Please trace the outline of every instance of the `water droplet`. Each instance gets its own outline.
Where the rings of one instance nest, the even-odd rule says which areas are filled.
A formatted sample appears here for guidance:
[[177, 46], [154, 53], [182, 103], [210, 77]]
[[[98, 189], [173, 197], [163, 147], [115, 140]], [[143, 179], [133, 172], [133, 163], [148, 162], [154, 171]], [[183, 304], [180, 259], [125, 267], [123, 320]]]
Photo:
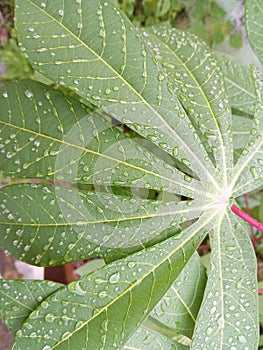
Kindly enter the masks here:
[[14, 218], [14, 216], [10, 213], [11, 214], [7, 214], [9, 215], [7, 216], [9, 220], [15, 219]]
[[28, 28], [29, 33], [30, 32], [34, 32], [34, 28], [31, 26], [29, 27]]
[[109, 282], [112, 283], [118, 283], [120, 279], [120, 273], [118, 272], [113, 274], [112, 274], [109, 279]]
[[79, 79], [75, 79], [74, 82], [75, 85], [79, 85]]
[[99, 294], [100, 299], [101, 298], [105, 298], [107, 295], [106, 291], [101, 291]]
[[136, 264], [133, 262], [129, 262], [128, 265], [129, 268], [134, 268]]
[[184, 179], [185, 181], [190, 182], [192, 181], [192, 178], [190, 176], [186, 175], [185, 174]]
[[256, 167], [254, 166], [250, 168], [250, 171], [254, 179], [257, 179], [259, 175]]
[[51, 323], [52, 321], [53, 323], [56, 317], [55, 315], [51, 314], [47, 314], [45, 317], [45, 321]]
[[58, 13], [61, 17], [62, 16], [64, 15], [64, 10], [63, 9], [59, 9]]
[[[41, 2], [41, 4], [40, 4], [42, 8], [46, 8], [46, 2]], [[43, 350], [44, 350], [44, 349], [43, 348]]]
[[33, 95], [31, 91], [27, 90], [25, 92], [25, 96], [30, 99], [32, 99]]
[[65, 340], [65, 339], [70, 337], [72, 333], [68, 331], [64, 333], [63, 332], [61, 339]]
[[8, 98], [8, 94], [7, 91], [4, 91], [2, 94], [2, 95], [4, 98]]
[[246, 339], [243, 335], [240, 335], [238, 338], [241, 343], [246, 343], [247, 340]]
[[208, 334], [206, 335], [211, 335], [213, 333], [214, 329], [212, 327], [208, 327], [206, 333]]

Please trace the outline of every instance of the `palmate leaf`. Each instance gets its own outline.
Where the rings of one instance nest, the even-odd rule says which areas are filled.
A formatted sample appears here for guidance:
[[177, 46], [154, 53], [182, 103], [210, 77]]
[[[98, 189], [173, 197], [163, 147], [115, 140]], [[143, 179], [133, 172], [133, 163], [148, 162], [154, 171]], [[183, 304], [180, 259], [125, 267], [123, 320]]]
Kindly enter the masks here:
[[[27, 227], [38, 221], [39, 215], [46, 215], [43, 226], [47, 226], [47, 216], [55, 214], [55, 221], [48, 220], [58, 230], [58, 222], [69, 223], [63, 214], [70, 208], [73, 212], [74, 230], [79, 235], [76, 245], [90, 239], [86, 227], [89, 223], [81, 218], [84, 206], [100, 223], [113, 218], [112, 233], [110, 239], [120, 238], [121, 222], [128, 220], [124, 244], [131, 254], [126, 240], [133, 237], [134, 232], [142, 235], [140, 247], [141, 251], [116, 261], [60, 290], [35, 309], [17, 334], [13, 349], [27, 347], [42, 350], [72, 348], [113, 349], [123, 347], [167, 291], [208, 232], [212, 242], [211, 271], [193, 339], [192, 348], [198, 350], [206, 345], [201, 344], [200, 335], [206, 334], [204, 342], [220, 349], [230, 349], [237, 345], [240, 350], [257, 343], [257, 304], [255, 257], [246, 233], [240, 228], [229, 209], [231, 196], [239, 194], [250, 181], [251, 165], [261, 148], [260, 140], [255, 142], [238, 160], [233, 170], [232, 123], [222, 73], [215, 58], [205, 46], [192, 37], [174, 30], [152, 36], [149, 49], [149, 36], [141, 35], [123, 15], [106, 1], [76, 1], [68, 5], [63, 1], [18, 0], [16, 12], [17, 27], [22, 48], [27, 54], [34, 67], [54, 81], [69, 87], [107, 113], [131, 127], [140, 135], [176, 159], [179, 165], [184, 164], [190, 172], [185, 174], [181, 171], [163, 172], [167, 165], [161, 160], [151, 160], [139, 146], [137, 155], [144, 163], [133, 163], [132, 157], [117, 157], [108, 169], [116, 165], [117, 177], [107, 177], [107, 167], [100, 166], [96, 175], [99, 182], [104, 176], [107, 184], [125, 186], [118, 194], [110, 193], [109, 204], [114, 200], [114, 212], [105, 206], [101, 207], [99, 191], [88, 192], [65, 188], [48, 187], [47, 199], [56, 200], [51, 210], [39, 194], [45, 185], [37, 185], [34, 195], [32, 185], [8, 185], [2, 191], [2, 214], [4, 230], [23, 227], [18, 211], [23, 209], [22, 202], [29, 206], [34, 215], [26, 217]], [[126, 190], [132, 187], [122, 170], [139, 180], [145, 171], [149, 179], [149, 187], [180, 194], [192, 199], [190, 208], [183, 202], [161, 202], [138, 199], [139, 206], [136, 211], [125, 211], [119, 198], [131, 199]], [[110, 158], [98, 154], [98, 140], [106, 140], [93, 128], [95, 138], [80, 150], [88, 155], [86, 165], [95, 164], [81, 181], [76, 170], [76, 181], [96, 185], [96, 179], [93, 175], [97, 161]], [[57, 152], [55, 163], [46, 159], [43, 177], [51, 170], [55, 174], [66, 166], [73, 153]], [[164, 232], [170, 226], [162, 226], [168, 214], [175, 218], [175, 225], [200, 216], [196, 221], [182, 225], [180, 234], [169, 237], [176, 232]], [[164, 218], [158, 222], [149, 220], [155, 227], [152, 247], [143, 249], [149, 242], [152, 225], [144, 224], [144, 219], [155, 219], [154, 204]], [[96, 226], [94, 252], [107, 254], [105, 243], [96, 234], [104, 226]], [[238, 308], [239, 318], [247, 320], [234, 325], [228, 319], [232, 307]], [[7, 105], [5, 133], [14, 127], [14, 116]], [[106, 138], [120, 144], [121, 133], [111, 128]], [[70, 134], [63, 133], [60, 144], [63, 150], [69, 149]], [[29, 90], [29, 101], [22, 107], [29, 113], [33, 106], [30, 96], [33, 92]], [[252, 179], [249, 188], [256, 188], [262, 175]], [[176, 65], [180, 76], [174, 81], [172, 65]], [[212, 306], [209, 296], [211, 291], [219, 297]], [[58, 258], [56, 251], [48, 250], [49, 260]], [[73, 206], [69, 199], [75, 204], [75, 192], [84, 202]], [[227, 264], [237, 271], [231, 280]], [[60, 240], [62, 234], [54, 235], [54, 230], [48, 238]], [[54, 333], [51, 339], [46, 332], [52, 326]], [[257, 82], [257, 91], [260, 100], [261, 83]], [[58, 117], [57, 108], [50, 108], [53, 115]], [[9, 143], [5, 141], [4, 151], [9, 152]], [[34, 330], [28, 328], [29, 324], [37, 324]], [[174, 208], [183, 210], [178, 217]], [[72, 250], [72, 246], [67, 247], [66, 257]], [[235, 295], [241, 295], [242, 301], [236, 301]], [[96, 126], [95, 117], [88, 121]], [[167, 186], [162, 187], [164, 175]], [[159, 229], [161, 243], [157, 243]], [[220, 326], [215, 334], [214, 325]], [[30, 247], [24, 252], [30, 255]], [[202, 314], [209, 322], [205, 324]], [[254, 78], [261, 79], [257, 72]], [[58, 105], [65, 103], [60, 98]], [[34, 106], [35, 118], [38, 110]], [[191, 97], [192, 89], [196, 95]], [[80, 225], [84, 230], [78, 231]]]
[[[46, 349], [74, 349], [77, 345], [79, 349], [97, 349], [101, 348], [110, 349], [118, 348], [125, 343], [151, 311], [156, 304], [165, 293], [195, 250], [207, 233], [207, 227], [213, 226], [216, 213], [211, 215], [204, 215], [194, 224], [177, 237], [173, 237], [150, 248], [109, 264], [91, 274], [69, 284], [48, 298], [30, 314], [24, 326], [17, 333], [13, 349], [21, 349], [25, 346], [33, 346], [37, 350], [46, 345]], [[37, 323], [37, 329], [33, 331], [28, 325]], [[47, 335], [47, 331], [51, 327], [53, 331], [52, 337]]]
[[[196, 88], [203, 92], [203, 96], [207, 96], [206, 83], [209, 87], [209, 79], [204, 82], [200, 81], [198, 86], [196, 77], [200, 77], [198, 70], [203, 65], [192, 66], [192, 61], [199, 59], [189, 52], [199, 50], [199, 43], [192, 43], [193, 39], [186, 34], [178, 33], [174, 30], [165, 30], [162, 32], [154, 30], [154, 34], [158, 37], [159, 41], [158, 46], [153, 39], [152, 47], [165, 70], [172, 88], [178, 91], [185, 108], [189, 108], [195, 103], [196, 99], [191, 100], [187, 99], [187, 91], [186, 87]], [[252, 327], [257, 334], [257, 319], [255, 318], [254, 323], [251, 327], [247, 325], [247, 330], [245, 325], [240, 325], [240, 329], [236, 328], [236, 336], [231, 324], [228, 321], [229, 313], [224, 304], [221, 308], [215, 301], [214, 309], [210, 304], [206, 311], [206, 301], [212, 284], [213, 286], [213, 292], [210, 296], [221, 295], [222, 304], [227, 303], [224, 299], [224, 294], [234, 295], [238, 293], [236, 284], [225, 285], [220, 283], [215, 283], [216, 278], [215, 276], [219, 276], [219, 281], [227, 277], [226, 270], [218, 268], [215, 275], [210, 274], [205, 296], [200, 314], [200, 318], [204, 317], [202, 322], [198, 322], [195, 329], [194, 341], [192, 347], [194, 349], [200, 349], [204, 343], [204, 334], [206, 334], [205, 340], [208, 345], [207, 349], [217, 346], [220, 348], [227, 348], [224, 338], [232, 334], [240, 349], [243, 345], [241, 341], [252, 342], [251, 338], [245, 339]], [[224, 218], [225, 212], [219, 220], [216, 232], [219, 244], [215, 246], [213, 252], [211, 259], [211, 267], [217, 264], [217, 257], [221, 255], [221, 244], [225, 247], [231, 246], [233, 250], [240, 250], [239, 244], [242, 246], [241, 251], [250, 249], [250, 260], [252, 264], [250, 279], [251, 283], [256, 287], [255, 266], [255, 259], [251, 243], [233, 243], [233, 237], [225, 235]], [[255, 314], [257, 313], [256, 292], [256, 288], [253, 289], [254, 294], [253, 305], [249, 304], [250, 296], [245, 294], [243, 296], [250, 307], [254, 309]], [[249, 162], [252, 158], [251, 153], [247, 159], [246, 165], [242, 168], [244, 177], [249, 175], [250, 171], [248, 166]], [[182, 61], [183, 65], [178, 64], [180, 72], [176, 79], [177, 70], [172, 70], [171, 65], [174, 63], [173, 54], [176, 58], [175, 62]], [[215, 313], [215, 318], [211, 319], [212, 326], [208, 329], [206, 320], [211, 313], [212, 309]], [[184, 46], [185, 40], [175, 40], [178, 36], [183, 38], [188, 37], [188, 41], [189, 45]], [[199, 103], [195, 110], [202, 110], [203, 104]], [[229, 190], [231, 191], [236, 185], [234, 179]], [[240, 177], [240, 170], [237, 165], [235, 169]], [[225, 263], [228, 259], [225, 255], [221, 258]], [[252, 153], [258, 151], [256, 147], [250, 147], [253, 149]], [[253, 336], [254, 342], [257, 343], [257, 336]], [[224, 93], [224, 86], [218, 91]], [[257, 183], [251, 181], [251, 185], [257, 186]], [[211, 233], [211, 238], [212, 242], [215, 233]], [[234, 268], [238, 271], [239, 264]], [[223, 332], [219, 332], [221, 326]], [[242, 158], [238, 161], [243, 162]], [[228, 344], [229, 348], [233, 345]], [[217, 331], [213, 332], [216, 327]], [[237, 237], [235, 241], [239, 241]], [[161, 42], [164, 42], [164, 47]]]
[[[31, 178], [39, 181], [51, 179], [61, 183], [62, 187], [52, 188], [51, 184], [43, 185], [39, 184], [8, 187], [0, 190], [1, 214], [1, 226], [5, 233], [1, 243], [3, 247], [18, 258], [33, 264], [42, 265], [53, 265], [82, 259], [107, 253], [113, 248], [121, 250], [124, 244], [137, 250], [142, 249], [147, 242], [155, 240], [159, 241], [167, 237], [166, 233], [159, 235], [163, 230], [171, 228], [175, 233], [179, 223], [200, 216], [204, 192], [200, 182], [182, 173], [152, 154], [132, 139], [127, 138], [116, 128], [109, 124], [98, 115], [85, 108], [78, 102], [50, 88], [35, 82], [24, 81], [9, 85], [0, 92], [1, 106], [0, 134], [1, 140], [0, 161], [4, 175], [22, 179]], [[198, 199], [194, 210], [190, 209], [191, 202], [171, 203], [144, 200], [132, 194], [128, 199], [113, 193], [110, 189], [103, 193], [96, 187], [101, 184], [145, 188], [152, 188]], [[77, 191], [76, 184], [93, 184], [88, 194], [84, 191]], [[127, 230], [132, 224], [133, 230], [132, 234]]]

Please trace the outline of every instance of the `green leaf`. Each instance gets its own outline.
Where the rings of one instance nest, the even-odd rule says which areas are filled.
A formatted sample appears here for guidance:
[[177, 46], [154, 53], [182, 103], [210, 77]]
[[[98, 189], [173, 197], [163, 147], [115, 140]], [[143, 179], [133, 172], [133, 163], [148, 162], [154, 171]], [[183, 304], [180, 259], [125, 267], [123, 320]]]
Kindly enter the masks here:
[[234, 169], [234, 175], [231, 183], [235, 186], [234, 193], [235, 196], [239, 196], [250, 191], [254, 190], [262, 185], [263, 175], [263, 167], [262, 169], [263, 161], [262, 153], [263, 137], [262, 127], [263, 99], [263, 73], [255, 69], [254, 74], [256, 93], [257, 97], [255, 111], [252, 128], [250, 130], [250, 136], [248, 140]]
[[[73, 89], [77, 93], [125, 124], [185, 164], [193, 164], [193, 173], [199, 175], [203, 173], [207, 173], [206, 168], [212, 172], [211, 165], [198, 138], [189, 126], [189, 119], [178, 101], [177, 97], [169, 91], [165, 77], [159, 69], [159, 65], [153, 58], [151, 51], [145, 44], [137, 30], [120, 11], [107, 2], [101, 3], [97, 0], [91, 1], [74, 2], [66, 6], [63, 0], [52, 2], [41, 2], [37, 0], [27, 0], [22, 3], [18, 0], [16, 11], [16, 24], [21, 45], [35, 69], [57, 82]], [[29, 18], [37, 18], [33, 25]], [[88, 3], [89, 11], [84, 7]]]
[[256, 349], [258, 341], [258, 311], [256, 267], [256, 258], [248, 233], [232, 214], [228, 213], [226, 216], [222, 215], [211, 235], [210, 234], [212, 249], [209, 277], [202, 305], [198, 317], [191, 349], [196, 350], [209, 350], [215, 347], [222, 349], [247, 349]]
[[171, 5], [170, 2], [170, 0], [158, 0], [157, 5], [156, 12], [155, 16], [158, 17], [164, 16], [169, 10]]
[[136, 251], [162, 240], [177, 232], [179, 223], [199, 216], [203, 207], [191, 209], [191, 202], [162, 202], [136, 199], [118, 196], [111, 193], [107, 193], [80, 191], [69, 188], [37, 184], [22, 184], [3, 187], [0, 191], [0, 203], [2, 210], [0, 214], [0, 219], [2, 234], [1, 245], [13, 255], [22, 260], [32, 264], [44, 266], [51, 265], [57, 265], [100, 255], [109, 254], [115, 252]]
[[187, 350], [190, 348], [182, 344], [177, 343], [155, 331], [142, 326], [134, 333], [132, 337], [125, 345], [121, 350], [157, 350], [161, 349], [166, 350]]
[[105, 264], [104, 260], [100, 258], [96, 258], [89, 261], [75, 270], [75, 273], [79, 275], [79, 276], [83, 276], [87, 275], [92, 272], [104, 266]]
[[254, 51], [257, 55], [261, 62], [263, 62], [263, 54], [262, 37], [262, 33], [261, 29], [262, 25], [263, 5], [263, 1], [261, 0], [251, 0], [247, 1], [247, 0], [245, 2], [245, 17], [246, 21], [245, 21], [248, 38], [251, 46]]
[[[224, 74], [224, 78], [226, 85], [227, 92], [232, 109], [237, 110], [245, 114], [254, 115], [256, 98], [256, 94], [254, 80], [252, 72], [250, 68], [240, 63], [236, 60], [227, 55], [220, 52], [215, 52], [215, 54]], [[234, 127], [236, 122], [233, 122]]]
[[196, 180], [189, 178], [185, 179], [185, 174], [181, 174], [178, 170], [157, 158], [143, 147], [146, 141], [140, 146], [136, 139], [128, 139], [123, 133], [100, 116], [75, 100], [47, 86], [31, 81], [23, 81], [14, 83], [0, 90], [1, 107], [0, 134], [2, 141], [0, 145], [0, 162], [4, 175], [19, 178], [46, 179], [64, 181], [74, 184], [77, 182], [82, 183], [110, 185], [115, 184], [126, 186], [153, 188], [171, 191], [193, 198], [196, 188], [201, 186]]
[[243, 43], [242, 35], [240, 33], [237, 33], [230, 35], [229, 41], [230, 45], [234, 48], [239, 49], [242, 47]]
[[[30, 314], [26, 324], [17, 332], [13, 350], [33, 346], [34, 350], [43, 349], [43, 346], [59, 349], [70, 348], [85, 348], [98, 349], [99, 347], [114, 348], [124, 345], [172, 284], [197, 247], [207, 234], [207, 227], [213, 226], [215, 214], [203, 216], [182, 234], [171, 238], [155, 246], [109, 264], [103, 268], [68, 285], [46, 300]], [[51, 326], [53, 331], [52, 337], [47, 334]], [[30, 329], [29, 325], [37, 327], [37, 331]]]
[[[258, 101], [254, 122], [248, 142], [233, 165], [232, 118], [222, 71], [216, 59], [207, 46], [197, 40], [195, 36], [184, 34], [173, 29], [139, 33], [119, 10], [107, 2], [82, 0], [67, 4], [63, 1], [17, 0], [16, 19], [21, 48], [25, 51], [34, 67], [53, 81], [72, 89], [83, 99], [100, 109], [87, 119], [79, 112], [71, 113], [68, 100], [75, 110], [83, 108], [80, 103], [51, 91], [49, 130], [36, 129], [48, 150], [54, 146], [55, 156], [44, 160], [39, 184], [7, 185], [1, 191], [1, 226], [4, 244], [23, 259], [42, 264], [54, 264], [90, 256], [103, 255], [106, 261], [120, 258], [63, 288], [48, 298], [30, 314], [26, 324], [17, 333], [13, 350], [24, 348], [44, 349], [87, 348], [120, 348], [130, 339], [149, 315], [174, 282], [205, 236], [210, 233], [212, 245], [211, 267], [205, 294], [194, 331], [193, 349], [213, 348], [228, 349], [237, 345], [241, 348], [256, 344], [258, 339], [256, 268], [252, 245], [246, 233], [230, 211], [233, 196], [255, 188], [262, 180], [260, 166], [254, 163], [261, 157], [262, 139], [259, 117], [262, 113], [261, 74], [254, 72]], [[33, 90], [20, 90], [14, 85], [11, 91], [2, 90], [4, 111], [2, 157], [7, 173], [25, 183], [28, 172], [18, 173], [14, 164], [10, 165], [20, 151], [12, 148], [18, 135], [10, 129], [21, 130], [22, 141], [37, 128], [33, 122], [39, 113]], [[109, 115], [135, 130], [139, 140], [129, 138], [108, 122], [105, 135], [104, 124]], [[190, 298], [181, 298], [195, 318], [200, 302], [191, 290]], [[37, 177], [37, 159], [32, 156], [30, 146], [26, 141], [24, 155], [32, 162], [32, 179]], [[142, 188], [157, 191], [157, 200], [132, 196]], [[61, 137], [53, 137], [54, 116], [64, 128]], [[180, 323], [180, 330], [189, 336], [193, 330], [193, 323], [188, 330]], [[196, 302], [195, 315], [192, 310], [189, 299]], [[37, 92], [43, 99], [43, 89], [36, 87]], [[178, 195], [183, 195], [188, 200], [178, 201]], [[26, 122], [26, 115], [32, 114], [30, 123]], [[56, 187], [56, 181], [62, 181], [64, 186]], [[51, 326], [53, 331], [52, 338], [47, 332]], [[178, 333], [171, 339], [179, 342]], [[43, 183], [55, 179], [55, 184]], [[52, 142], [46, 140], [51, 134]]]
[[216, 2], [217, 1], [211, 1], [211, 16], [213, 19], [218, 21], [223, 20], [226, 14], [226, 13], [223, 8], [219, 6]]
[[[151, 38], [147, 41], [152, 47], [153, 51], [168, 77], [171, 88], [175, 91], [188, 114], [195, 132], [203, 142], [208, 154], [213, 162], [216, 161], [220, 169], [219, 173], [214, 175], [218, 183], [223, 182], [223, 187], [227, 183], [228, 171], [232, 164], [232, 146], [229, 136], [231, 121], [231, 114], [229, 110], [227, 98], [222, 78], [222, 74], [216, 60], [211, 53], [205, 43], [199, 41], [196, 36], [173, 29], [154, 29], [153, 33], [158, 42]], [[201, 175], [210, 178], [209, 168]]]
[[0, 308], [0, 313], [2, 317], [12, 334], [15, 335], [16, 331], [20, 329], [32, 311], [40, 305], [40, 303], [64, 285], [48, 281], [41, 281], [0, 279], [0, 299], [1, 303]]
[[253, 123], [253, 120], [249, 118], [235, 115], [232, 115], [233, 123], [233, 145], [234, 149], [239, 149], [243, 150], [247, 143], [250, 137], [250, 131], [252, 127]]
[[160, 302], [155, 308], [151, 314], [151, 316], [155, 318], [170, 328], [174, 329], [174, 332], [178, 334], [182, 334], [189, 338], [192, 337], [195, 325], [196, 318], [201, 304], [206, 283], [206, 273], [202, 263], [197, 253], [195, 253], [189, 261], [174, 283]]

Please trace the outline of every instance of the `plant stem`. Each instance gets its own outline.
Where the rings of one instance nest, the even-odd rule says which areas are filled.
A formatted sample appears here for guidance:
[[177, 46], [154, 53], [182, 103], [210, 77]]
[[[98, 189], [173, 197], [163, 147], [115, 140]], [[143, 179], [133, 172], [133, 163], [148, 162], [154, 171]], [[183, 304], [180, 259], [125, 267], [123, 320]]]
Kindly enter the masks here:
[[[252, 243], [254, 247], [255, 250], [257, 245], [254, 229], [253, 226], [250, 225], [251, 237]], [[251, 213], [249, 205], [248, 196], [247, 194], [244, 194], [244, 199], [246, 207], [246, 211], [249, 216], [251, 216]]]
[[255, 219], [253, 218], [248, 214], [244, 212], [239, 208], [235, 205], [233, 204], [231, 207], [232, 212], [234, 213], [245, 221], [249, 223], [249, 224], [257, 229], [262, 232], [263, 232], [263, 224], [259, 222]]

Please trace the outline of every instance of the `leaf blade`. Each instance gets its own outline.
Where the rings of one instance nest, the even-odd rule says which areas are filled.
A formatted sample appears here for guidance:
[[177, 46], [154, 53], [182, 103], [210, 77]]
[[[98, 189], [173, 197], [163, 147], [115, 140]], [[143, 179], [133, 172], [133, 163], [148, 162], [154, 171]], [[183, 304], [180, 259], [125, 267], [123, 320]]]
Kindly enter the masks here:
[[[224, 182], [223, 186], [226, 186], [228, 176], [227, 174], [229, 169], [232, 165], [232, 145], [230, 135], [231, 116], [225, 91], [223, 76], [219, 66], [213, 55], [204, 42], [199, 41], [197, 37], [191, 34], [174, 29], [158, 29], [152, 31], [153, 36], [146, 37], [146, 41], [151, 47], [161, 65], [168, 76], [170, 85], [179, 97], [180, 101], [186, 110], [188, 115], [195, 130], [201, 139], [213, 163], [216, 161], [222, 171], [223, 172], [215, 176], [219, 183], [223, 177]], [[158, 40], [152, 40], [153, 37]]]
[[[116, 347], [125, 343], [138, 327], [166, 291], [204, 237], [207, 232], [207, 225], [213, 225], [213, 219], [215, 215], [203, 217], [195, 224], [188, 229], [188, 233], [177, 238], [172, 238], [154, 247], [112, 263], [86, 277], [74, 282], [57, 293], [53, 298], [47, 299], [45, 303], [28, 317], [38, 327], [38, 338], [40, 342], [34, 345], [36, 350], [42, 349], [43, 345], [62, 350], [66, 346], [71, 347], [77, 340], [79, 345], [98, 349], [98, 345], [104, 348]], [[28, 336], [28, 329], [24, 326], [17, 335], [13, 349], [19, 349], [26, 340], [28, 344], [36, 342], [34, 338]], [[54, 334], [52, 339], [46, 339], [43, 344], [43, 336], [45, 332], [45, 327], [51, 327], [43, 320], [56, 309], [57, 314], [53, 319]], [[62, 308], [71, 310], [63, 322], [59, 323], [62, 316], [59, 311]], [[103, 326], [103, 336], [99, 338], [95, 336]], [[146, 303], [142, 295], [148, 295], [150, 300]], [[75, 313], [72, 313], [72, 301], [76, 305]], [[120, 267], [129, 264], [127, 270]], [[77, 308], [77, 303], [82, 306]], [[118, 281], [118, 288], [115, 286]]]
[[262, 40], [262, 36], [261, 32], [262, 24], [263, 4], [262, 0], [253, 0], [251, 1], [245, 1], [245, 14], [246, 22], [245, 20], [247, 34], [250, 44], [254, 51], [257, 55], [261, 62], [263, 62]]
[[0, 89], [1, 108], [0, 133], [1, 138], [0, 157], [1, 168], [6, 176], [68, 182], [73, 184], [80, 183], [112, 185], [116, 182], [119, 186], [138, 187], [161, 188], [193, 197], [200, 186], [199, 182], [189, 177], [191, 182], [185, 180], [185, 175], [165, 162], [148, 152], [134, 140], [126, 137], [115, 127], [106, 121], [102, 117], [71, 98], [42, 84], [30, 81], [24, 81], [11, 84], [7, 87]]
[[196, 319], [202, 300], [207, 277], [203, 266], [197, 252], [196, 251], [186, 265], [174, 283], [156, 307], [151, 314], [151, 316], [157, 319], [168, 327], [172, 329], [178, 334], [182, 334], [188, 338], [192, 338]]
[[202, 203], [198, 206], [191, 208], [191, 202], [168, 202], [145, 200], [137, 198], [119, 196], [112, 193], [88, 192], [70, 188], [39, 184], [23, 184], [19, 185], [10, 185], [0, 189], [0, 199], [2, 210], [0, 214], [0, 222], [2, 233], [1, 245], [16, 257], [32, 264], [43, 265], [56, 265], [115, 252], [136, 251], [144, 248], [147, 243], [151, 245], [176, 233], [180, 222], [198, 217], [202, 211]]
[[241, 349], [245, 349], [246, 347], [257, 348], [258, 338], [258, 309], [256, 263], [255, 254], [247, 232], [233, 214], [229, 213], [224, 218], [224, 214], [214, 232], [211, 236], [212, 242], [211, 268], [203, 302], [197, 322], [192, 345], [192, 349], [211, 349], [212, 346], [216, 346], [220, 349], [230, 349], [234, 346]]
[[233, 192], [234, 196], [239, 196], [250, 191], [259, 187], [262, 185], [263, 173], [262, 165], [263, 163], [262, 153], [263, 139], [262, 126], [263, 96], [263, 88], [262, 81], [263, 75], [260, 71], [255, 69], [253, 73], [254, 73], [255, 86], [257, 97], [252, 127], [250, 131], [250, 136], [235, 166], [233, 175], [232, 184], [234, 188]]
[[[132, 25], [118, 10], [105, 1], [103, 7], [98, 0], [86, 3], [90, 11], [84, 11], [84, 2], [65, 7], [61, 1], [53, 5], [48, 4], [43, 9], [37, 0], [27, 0], [26, 5], [20, 8], [19, 3], [16, 12], [16, 21], [20, 40], [34, 66], [54, 80], [72, 88], [79, 94], [121, 121], [144, 137], [149, 138], [158, 146], [173, 156], [174, 155], [182, 162], [194, 163], [192, 171], [201, 174], [206, 167], [202, 162], [206, 162], [205, 151], [188, 126], [188, 119], [176, 96], [170, 93], [165, 80], [159, 72], [158, 66], [152, 58], [151, 52], [142, 41]], [[38, 17], [38, 21], [32, 27], [28, 21], [28, 13]], [[46, 24], [51, 22], [53, 26], [48, 33]], [[72, 50], [68, 50], [65, 60], [65, 48], [72, 46]], [[74, 50], [77, 46], [79, 53], [77, 58]], [[45, 48], [40, 42], [45, 37]], [[63, 10], [63, 16], [59, 16], [59, 9]], [[112, 39], [113, 31], [117, 35]], [[99, 38], [95, 44], [94, 37]], [[86, 76], [82, 73], [87, 72]]]
[[56, 291], [64, 285], [57, 283], [49, 281], [38, 281], [22, 280], [0, 279], [0, 297], [1, 303], [0, 312], [4, 321], [14, 336], [16, 331], [20, 329], [32, 311], [45, 299]]

